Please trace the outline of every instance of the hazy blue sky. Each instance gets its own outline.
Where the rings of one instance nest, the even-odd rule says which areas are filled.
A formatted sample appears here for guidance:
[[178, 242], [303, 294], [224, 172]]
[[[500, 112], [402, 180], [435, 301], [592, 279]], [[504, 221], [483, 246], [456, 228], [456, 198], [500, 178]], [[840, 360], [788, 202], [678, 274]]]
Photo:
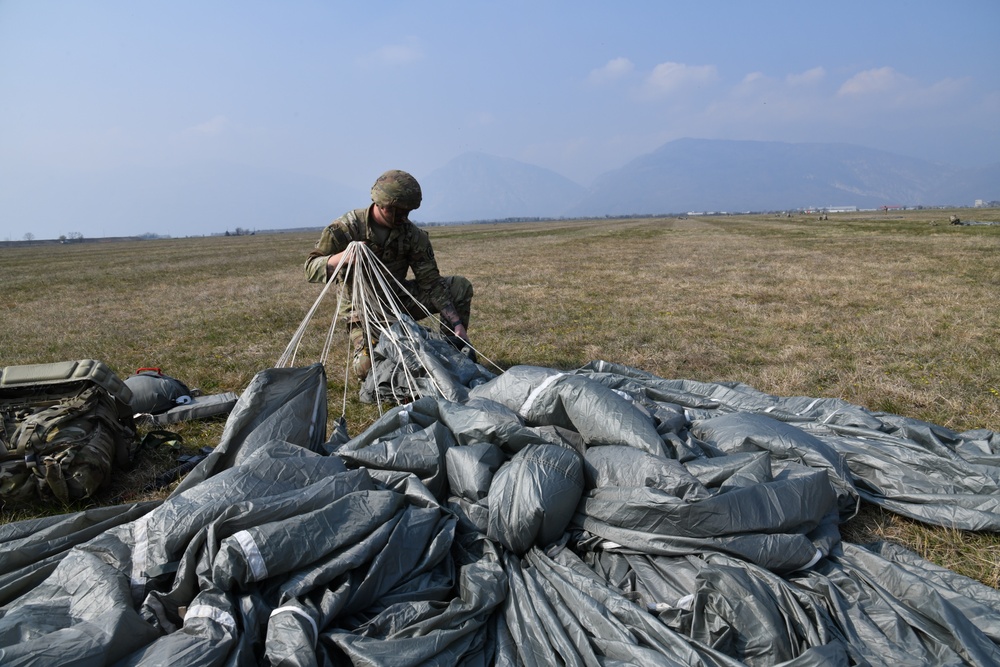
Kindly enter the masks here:
[[[675, 2], [539, 1], [353, 2], [221, 0], [0, 0], [0, 240], [21, 239], [27, 231], [45, 239], [76, 230], [88, 237], [124, 233], [199, 233], [180, 224], [174, 229], [110, 229], [108, 178], [129, 183], [121, 198], [136, 201], [161, 173], [212, 173], [212, 164], [281, 172], [292, 181], [324, 179], [364, 192], [385, 168], [405, 168], [419, 177], [467, 151], [491, 153], [552, 169], [582, 184], [674, 139], [683, 137], [851, 143], [963, 166], [1000, 162], [1000, 1], [988, 0]], [[201, 191], [194, 204], [220, 207]]]

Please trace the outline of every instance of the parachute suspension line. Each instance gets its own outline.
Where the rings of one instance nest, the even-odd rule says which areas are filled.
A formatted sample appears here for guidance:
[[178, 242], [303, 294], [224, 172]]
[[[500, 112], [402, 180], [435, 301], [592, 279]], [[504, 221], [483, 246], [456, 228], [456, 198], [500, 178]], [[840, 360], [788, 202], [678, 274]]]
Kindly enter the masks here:
[[[389, 325], [409, 318], [408, 314], [399, 301], [394, 298], [396, 293], [392, 284], [402, 292], [409, 296], [414, 303], [419, 303], [403, 284], [391, 276], [379, 260], [364, 244], [353, 264], [356, 271], [353, 283], [352, 303], [360, 315], [359, 320], [367, 343], [377, 339], [394, 346], [400, 359], [406, 358], [402, 353], [404, 348], [398, 336], [380, 336]], [[417, 381], [410, 369], [405, 363], [401, 365], [406, 392], [412, 395], [416, 393]], [[381, 413], [382, 394], [377, 382], [374, 387], [377, 402]], [[438, 392], [443, 393], [432, 374], [428, 372], [428, 376]], [[395, 385], [395, 377], [391, 388], [393, 392], [404, 387]], [[409, 351], [414, 351], [417, 345], [410, 339]], [[421, 306], [427, 316], [431, 315], [429, 311]], [[409, 336], [403, 336], [409, 340]]]
[[347, 403], [347, 390], [350, 380], [351, 352], [351, 340], [347, 336], [345, 352], [345, 358], [349, 360], [344, 367], [344, 373], [342, 399], [342, 410], [341, 417], [346, 419]]
[[[316, 313], [333, 286], [337, 285], [337, 305], [324, 341], [320, 362], [326, 364], [333, 342], [334, 334], [346, 295], [347, 285], [351, 285], [351, 302], [359, 320], [354, 324], [361, 327], [366, 345], [370, 346], [372, 341], [379, 339], [388, 326], [408, 316], [405, 310], [393, 297], [395, 293], [390, 285], [389, 278], [416, 303], [415, 297], [391, 276], [380, 261], [363, 242], [351, 242], [348, 246], [317, 298], [296, 331], [278, 362], [276, 367], [288, 367], [294, 365], [302, 339]], [[348, 338], [345, 371], [343, 413], [346, 414], [347, 388], [349, 382], [352, 351]], [[415, 393], [417, 385], [412, 371], [402, 364], [407, 393]], [[400, 352], [403, 348], [393, 335], [385, 337]], [[382, 392], [376, 384], [375, 390], [377, 402], [381, 413]], [[353, 269], [354, 280], [343, 279]], [[433, 377], [434, 387], [441, 391]], [[393, 391], [400, 387], [392, 386]]]
[[[325, 365], [332, 346], [337, 323], [343, 305], [345, 289], [343, 281], [333, 280], [344, 267], [350, 265], [352, 258], [356, 252], [351, 243], [333, 272], [296, 331], [285, 350], [277, 362], [276, 367], [290, 367], [294, 365], [295, 361], [302, 338], [320, 305], [327, 295], [333, 285], [337, 285], [337, 304], [325, 337], [323, 346], [319, 361]], [[344, 390], [342, 404], [342, 416], [346, 416], [347, 389], [349, 378], [350, 362], [345, 365]], [[350, 340], [348, 338], [345, 358], [351, 360]]]
[[[344, 298], [344, 286], [341, 285], [337, 293], [337, 302], [331, 322], [330, 326], [327, 331], [323, 349], [320, 357], [320, 361], [325, 367], [334, 339], [334, 334]], [[348, 336], [345, 340], [345, 353], [343, 358], [348, 360], [344, 367], [341, 419], [346, 418], [347, 402], [347, 393], [350, 377], [351, 341]]]
[[[377, 293], [395, 295], [397, 291], [388, 289], [389, 279], [398, 289], [398, 293], [406, 295], [412, 303], [416, 305], [421, 312], [420, 316], [412, 319], [422, 319], [435, 316], [432, 312], [406, 288], [406, 286], [385, 270], [381, 262], [366, 246], [365, 251], [371, 255], [371, 265], [382, 267], [383, 270], [373, 270], [373, 275], [362, 281], [367, 286], [374, 282], [378, 283], [382, 289]], [[400, 320], [405, 312], [396, 301], [390, 304], [391, 316], [382, 311], [383, 321], [391, 322]], [[466, 345], [476, 353], [477, 357], [488, 363], [501, 373], [505, 370], [492, 360], [484, 355], [467, 340]], [[453, 335], [457, 337], [455, 330], [441, 321], [441, 326]], [[435, 381], [435, 388], [440, 389]], [[359, 303], [356, 299], [353, 303]]]
[[337, 302], [330, 326], [327, 331], [323, 349], [321, 353], [320, 362], [325, 364], [329, 356], [329, 353], [332, 346], [338, 318], [341, 312], [344, 299], [344, 289], [342, 285], [337, 293]]
[[310, 322], [318, 309], [320, 304], [334, 283], [331, 279], [324, 287], [300, 324], [283, 353], [277, 362], [276, 367], [290, 367], [294, 365], [295, 360], [301, 340]]
[[[381, 336], [391, 324], [412, 319], [395, 294], [404, 294], [423, 312], [419, 319], [434, 316], [403, 284], [390, 274], [384, 265], [363, 242], [350, 242], [336, 267], [331, 273], [324, 287], [296, 331], [278, 362], [276, 367], [286, 367], [294, 365], [301, 341], [312, 319], [333, 285], [337, 285], [337, 305], [325, 338], [320, 360], [325, 365], [332, 347], [337, 322], [344, 305], [348, 284], [351, 290], [350, 301], [357, 320], [350, 325], [362, 328], [363, 344], [370, 349], [373, 340], [382, 340], [393, 346], [400, 359], [405, 359], [404, 351], [416, 352], [417, 342], [406, 326], [400, 327], [402, 336]], [[401, 367], [405, 387], [396, 384], [396, 377], [392, 378], [391, 390], [403, 389], [411, 395], [416, 395], [417, 383], [410, 367], [404, 362]], [[343, 405], [342, 414], [346, 414], [347, 388], [349, 382], [352, 353], [350, 337], [348, 337], [345, 371]], [[379, 387], [375, 382], [375, 395], [380, 414], [384, 398]], [[433, 373], [425, 369], [432, 384], [439, 394], [444, 394]], [[469, 344], [478, 356], [501, 371], [500, 367]], [[449, 326], [442, 327], [454, 334]], [[346, 279], [350, 273], [354, 280]]]
[[[427, 317], [433, 317], [434, 314], [429, 311], [405, 286], [397, 281], [393, 279], [399, 287], [401, 292], [408, 296], [412, 302], [416, 304], [422, 312], [420, 319]], [[468, 341], [465, 342], [467, 346], [476, 353], [477, 357], [488, 363], [501, 373], [505, 371], [498, 364], [484, 355]], [[457, 337], [457, 335], [453, 328], [443, 323], [443, 320], [440, 325], [453, 335]]]

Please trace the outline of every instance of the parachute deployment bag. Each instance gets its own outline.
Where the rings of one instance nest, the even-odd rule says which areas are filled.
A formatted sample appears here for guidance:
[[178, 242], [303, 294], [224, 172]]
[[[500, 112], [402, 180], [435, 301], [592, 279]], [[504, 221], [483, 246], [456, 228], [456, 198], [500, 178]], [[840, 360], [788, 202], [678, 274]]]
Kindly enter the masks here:
[[133, 413], [144, 414], [159, 414], [191, 401], [192, 393], [184, 383], [177, 379], [163, 374], [160, 368], [139, 368], [135, 374], [130, 376], [123, 381], [132, 393], [131, 405]]
[[236, 404], [238, 396], [231, 392], [205, 396], [197, 389], [190, 389], [180, 380], [163, 374], [160, 368], [139, 368], [136, 372], [123, 381], [132, 393], [131, 406], [137, 424], [151, 423], [162, 426], [195, 419], [200, 419], [228, 414]]
[[130, 404], [131, 390], [103, 363], [94, 359], [56, 363], [5, 367], [0, 373], [0, 505], [18, 505], [55, 500], [65, 503], [91, 496], [110, 479], [113, 469], [126, 467], [130, 463], [135, 441], [135, 431]]

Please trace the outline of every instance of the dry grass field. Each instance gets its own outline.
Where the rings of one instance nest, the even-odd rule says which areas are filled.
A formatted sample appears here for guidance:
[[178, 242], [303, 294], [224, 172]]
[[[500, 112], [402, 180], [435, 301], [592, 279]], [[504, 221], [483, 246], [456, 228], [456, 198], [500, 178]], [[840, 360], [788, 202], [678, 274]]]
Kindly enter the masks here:
[[[667, 378], [741, 382], [778, 396], [838, 397], [870, 409], [906, 415], [961, 431], [978, 428], [1000, 429], [1000, 306], [1000, 226], [949, 226], [948, 211], [935, 210], [789, 217], [765, 215], [491, 224], [429, 228], [443, 274], [465, 274], [476, 286], [471, 337], [482, 356], [501, 368], [529, 364], [570, 369], [597, 358], [627, 364]], [[0, 247], [0, 366], [90, 358], [104, 360], [124, 378], [138, 367], [155, 366], [206, 393], [241, 392], [256, 372], [274, 365], [321, 288], [303, 281], [302, 263], [319, 232]], [[884, 538], [905, 544], [934, 561], [997, 587], [1000, 580], [999, 536], [933, 529], [869, 508], [844, 528], [853, 540]], [[345, 411], [352, 436], [376, 419], [378, 410], [357, 400], [357, 384], [344, 385], [346, 334], [342, 334], [328, 364], [331, 419]], [[104, 504], [146, 497], [151, 476], [174, 464], [176, 451], [145, 451], [140, 466], [96, 501]], [[221, 420], [189, 423], [176, 427], [188, 451], [215, 444], [222, 430]], [[297, 364], [317, 362], [332, 303], [306, 337]], [[999, 210], [960, 210], [958, 215], [984, 221], [1000, 220]], [[3, 522], [27, 517], [25, 513], [6, 513]]]

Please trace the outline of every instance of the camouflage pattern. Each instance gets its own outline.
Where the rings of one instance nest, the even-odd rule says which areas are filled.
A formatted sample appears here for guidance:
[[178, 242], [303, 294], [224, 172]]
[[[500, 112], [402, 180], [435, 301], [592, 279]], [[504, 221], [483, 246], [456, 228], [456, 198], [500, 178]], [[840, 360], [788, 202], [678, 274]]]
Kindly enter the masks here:
[[[448, 284], [442, 281], [428, 234], [408, 221], [390, 230], [378, 229], [371, 217], [371, 206], [366, 209], [355, 209], [342, 216], [325, 228], [305, 264], [306, 277], [311, 282], [326, 282], [327, 257], [343, 252], [351, 241], [363, 241], [383, 263], [394, 278], [402, 283], [406, 284], [408, 271], [412, 269], [414, 278], [408, 287], [431, 312], [435, 313], [452, 306], [461, 312], [453, 301]], [[394, 293], [409, 311], [413, 304], [397, 286]]]
[[135, 432], [129, 407], [102, 386], [83, 380], [54, 382], [49, 371], [62, 369], [62, 364], [43, 364], [32, 366], [4, 368], [5, 375], [16, 375], [26, 368], [28, 373], [38, 370], [39, 381], [33, 382], [22, 380], [0, 388], [0, 505], [17, 506], [42, 501], [56, 501], [63, 504], [89, 497], [110, 480], [113, 467], [126, 467], [131, 461]]
[[[372, 206], [349, 211], [325, 228], [304, 265], [307, 281], [321, 283], [327, 281], [327, 262], [329, 257], [344, 251], [352, 241], [364, 242], [386, 267], [390, 273], [415, 299], [410, 298], [398, 285], [393, 284], [394, 298], [416, 321], [426, 316], [421, 307], [434, 314], [454, 309], [466, 329], [469, 324], [473, 292], [472, 283], [462, 276], [441, 277], [428, 234], [408, 221], [402, 221], [391, 229], [380, 226], [372, 218]], [[352, 334], [356, 370], [360, 376], [367, 372], [368, 359], [362, 358], [366, 349], [360, 329], [355, 328], [357, 335]], [[358, 317], [351, 304], [344, 304], [341, 313], [349, 323], [357, 321]], [[411, 269], [415, 278], [408, 280], [407, 275]]]
[[392, 206], [407, 210], [413, 210], [420, 206], [422, 195], [420, 186], [416, 179], [407, 172], [399, 170], [389, 170], [382, 174], [376, 181], [371, 190], [372, 201], [380, 206]]

